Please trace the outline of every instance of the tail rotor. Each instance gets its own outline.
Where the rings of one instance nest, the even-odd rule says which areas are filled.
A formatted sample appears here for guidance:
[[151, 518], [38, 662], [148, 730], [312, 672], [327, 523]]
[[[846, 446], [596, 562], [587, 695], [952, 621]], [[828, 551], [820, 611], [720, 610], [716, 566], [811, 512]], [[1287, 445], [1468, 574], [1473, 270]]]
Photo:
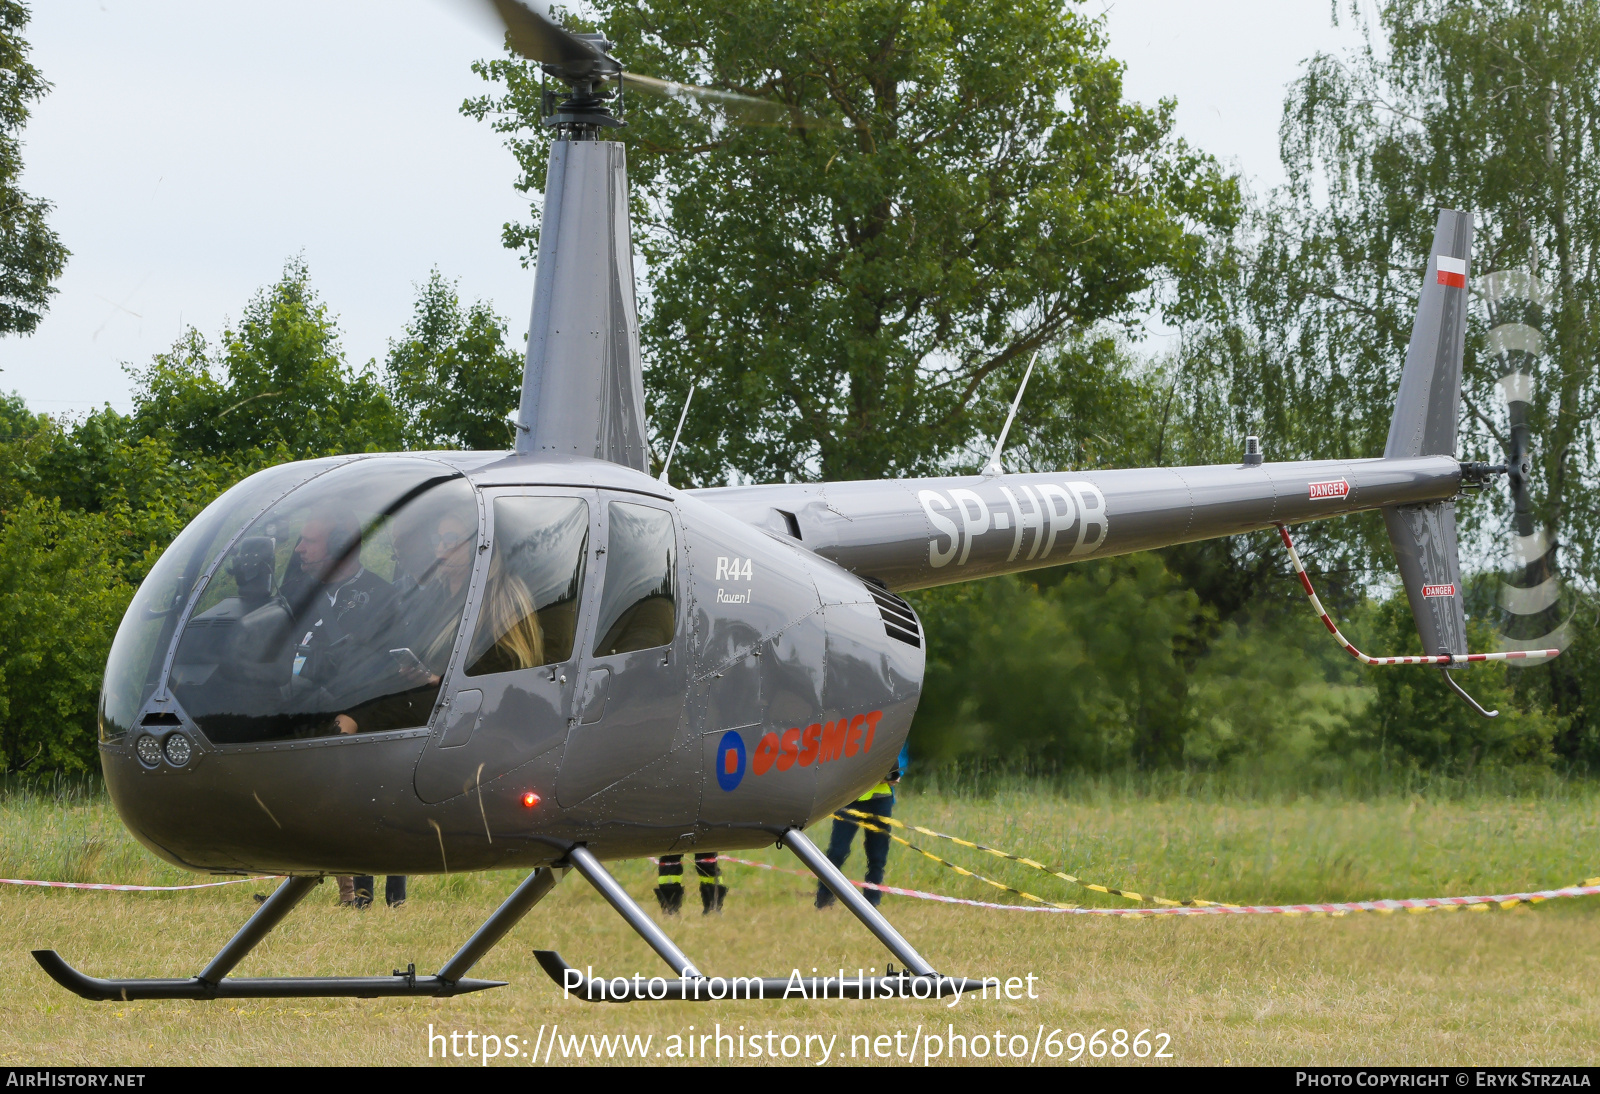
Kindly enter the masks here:
[[1532, 434], [1529, 417], [1544, 340], [1539, 330], [1550, 289], [1529, 271], [1521, 269], [1495, 272], [1484, 277], [1483, 291], [1490, 317], [1489, 348], [1504, 370], [1496, 384], [1506, 409], [1508, 432], [1505, 471], [1512, 508], [1510, 549], [1499, 589], [1499, 602], [1504, 611], [1500, 644], [1504, 650], [1565, 649], [1570, 643], [1569, 627], [1561, 617], [1561, 585], [1555, 557], [1557, 543], [1542, 527], [1532, 495]]

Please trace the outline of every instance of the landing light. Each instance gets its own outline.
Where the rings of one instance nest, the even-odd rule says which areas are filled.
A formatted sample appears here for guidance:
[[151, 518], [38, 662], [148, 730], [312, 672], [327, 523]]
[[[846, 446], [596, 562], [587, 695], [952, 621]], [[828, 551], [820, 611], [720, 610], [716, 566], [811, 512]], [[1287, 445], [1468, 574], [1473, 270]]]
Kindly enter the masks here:
[[135, 742], [134, 749], [140, 761], [148, 766], [154, 767], [160, 762], [162, 755], [160, 743], [156, 737], [148, 734], [142, 734]]
[[182, 767], [188, 763], [192, 755], [192, 746], [187, 736], [180, 732], [168, 736], [164, 745], [164, 752], [167, 759], [173, 766]]
[[529, 791], [522, 796], [522, 804], [526, 807], [530, 808], [536, 806], [541, 800], [539, 795], [535, 792]]

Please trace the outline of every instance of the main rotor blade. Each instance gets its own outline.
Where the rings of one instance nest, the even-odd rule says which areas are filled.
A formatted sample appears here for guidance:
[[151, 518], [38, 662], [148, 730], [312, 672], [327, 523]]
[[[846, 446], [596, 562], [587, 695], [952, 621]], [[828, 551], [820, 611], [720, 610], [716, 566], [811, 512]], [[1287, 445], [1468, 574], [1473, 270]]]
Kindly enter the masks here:
[[803, 114], [796, 114], [783, 104], [738, 93], [664, 80], [627, 71], [622, 74], [625, 87], [634, 88], [665, 97], [701, 103], [717, 107], [734, 122], [747, 125], [791, 125], [802, 128], [822, 126], [827, 123]]
[[505, 27], [507, 39], [511, 47], [524, 57], [557, 70], [558, 74], [583, 77], [599, 74], [611, 74], [619, 71], [620, 65], [594, 44], [560, 26], [542, 12], [518, 0], [489, 0]]
[[620, 76], [631, 88], [670, 98], [714, 106], [735, 123], [749, 125], [791, 125], [804, 128], [826, 124], [806, 115], [797, 115], [782, 104], [734, 92], [669, 81], [632, 72], [622, 73], [620, 64], [593, 41], [564, 29], [538, 8], [521, 0], [487, 0], [503, 23], [509, 45], [522, 56], [540, 64], [558, 78], [601, 79]]

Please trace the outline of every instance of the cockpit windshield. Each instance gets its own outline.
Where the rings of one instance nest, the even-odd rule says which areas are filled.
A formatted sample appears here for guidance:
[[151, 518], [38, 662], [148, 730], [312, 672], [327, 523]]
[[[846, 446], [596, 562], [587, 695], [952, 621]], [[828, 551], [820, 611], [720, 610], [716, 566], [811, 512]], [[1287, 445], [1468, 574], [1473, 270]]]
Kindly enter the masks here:
[[288, 491], [340, 462], [336, 458], [279, 465], [256, 473], [230, 488], [187, 526], [165, 550], [142, 581], [118, 629], [107, 662], [100, 703], [100, 734], [106, 740], [127, 732], [156, 687], [175, 628], [193, 592], [221, 551], [242, 527]]
[[245, 527], [213, 572], [180, 636], [169, 679], [173, 695], [211, 741], [222, 744], [306, 738], [424, 726], [428, 722], [455, 643], [476, 553], [479, 519], [474, 492], [463, 476], [440, 463], [411, 458], [373, 458], [338, 466], [287, 495]]

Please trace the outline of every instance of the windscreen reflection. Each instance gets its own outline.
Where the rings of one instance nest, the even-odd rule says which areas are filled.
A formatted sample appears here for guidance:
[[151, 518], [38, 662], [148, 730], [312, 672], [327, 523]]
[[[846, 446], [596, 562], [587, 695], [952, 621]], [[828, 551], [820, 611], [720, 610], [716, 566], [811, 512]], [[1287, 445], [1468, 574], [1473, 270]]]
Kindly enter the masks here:
[[170, 678], [173, 695], [211, 740], [221, 744], [321, 737], [427, 725], [455, 642], [476, 551], [478, 512], [472, 488], [457, 472], [427, 460], [383, 458], [352, 462], [295, 490], [246, 529], [212, 576], [180, 638]]

